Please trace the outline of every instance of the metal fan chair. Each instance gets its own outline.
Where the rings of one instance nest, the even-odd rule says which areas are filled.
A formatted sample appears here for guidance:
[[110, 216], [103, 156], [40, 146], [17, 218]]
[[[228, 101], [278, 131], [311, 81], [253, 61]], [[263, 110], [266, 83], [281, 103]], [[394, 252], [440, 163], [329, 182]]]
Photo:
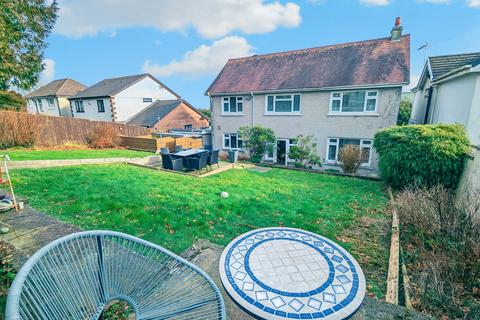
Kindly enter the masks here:
[[88, 319], [99, 319], [106, 305], [113, 301], [120, 300], [127, 302], [135, 313], [137, 319], [226, 319], [223, 299], [218, 289], [211, 279], [199, 268], [161, 247], [143, 240], [121, 233], [106, 231], [88, 231], [73, 234], [60, 238], [42, 248], [27, 261], [17, 275], [10, 289], [7, 301], [6, 312], [6, 320], [28, 319], [45, 320]]

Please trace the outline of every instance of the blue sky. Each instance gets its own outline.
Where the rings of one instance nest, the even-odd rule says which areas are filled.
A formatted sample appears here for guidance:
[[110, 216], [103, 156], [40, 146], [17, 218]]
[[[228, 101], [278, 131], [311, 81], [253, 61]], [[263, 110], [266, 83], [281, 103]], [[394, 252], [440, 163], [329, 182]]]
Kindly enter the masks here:
[[105, 78], [146, 72], [150, 72], [192, 104], [200, 108], [208, 107], [208, 99], [203, 94], [228, 58], [320, 46], [345, 42], [371, 39], [388, 36], [396, 16], [401, 16], [404, 33], [411, 33], [411, 70], [413, 83], [417, 80], [423, 66], [424, 52], [416, 50], [425, 42], [429, 43], [428, 55], [436, 55], [480, 51], [480, 0], [301, 0], [297, 1], [223, 0], [59, 0], [60, 16], [53, 33], [48, 39], [49, 45], [45, 53], [46, 67], [42, 76], [41, 84], [54, 79], [70, 77], [89, 86]]

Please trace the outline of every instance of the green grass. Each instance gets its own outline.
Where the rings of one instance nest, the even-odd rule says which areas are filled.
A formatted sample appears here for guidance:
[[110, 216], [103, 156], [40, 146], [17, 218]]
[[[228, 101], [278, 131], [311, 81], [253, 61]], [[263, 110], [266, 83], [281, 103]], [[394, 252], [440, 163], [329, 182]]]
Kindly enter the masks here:
[[[337, 241], [356, 257], [366, 273], [370, 292], [380, 297], [384, 295], [388, 255], [385, 227], [389, 223], [385, 210], [387, 201], [380, 182], [286, 170], [274, 169], [266, 173], [259, 173], [246, 170], [231, 170], [205, 178], [199, 178], [119, 164], [114, 165], [79, 166], [36, 170], [32, 169], [15, 170], [12, 177], [17, 193], [27, 198], [32, 206], [53, 216], [86, 229], [108, 229], [128, 233], [159, 244], [177, 253], [182, 252], [197, 240], [203, 238], [224, 246], [240, 234], [255, 228], [281, 226], [300, 228], [317, 233]], [[221, 191], [227, 191], [230, 196], [224, 199], [219, 196]]]
[[57, 150], [46, 150], [24, 149], [8, 149], [6, 150], [0, 150], [0, 154], [9, 154], [11, 161], [40, 160], [54, 160], [77, 159], [105, 158], [109, 158], [128, 157], [126, 158], [142, 157], [154, 154], [150, 152], [137, 151], [125, 149], [79, 149]]

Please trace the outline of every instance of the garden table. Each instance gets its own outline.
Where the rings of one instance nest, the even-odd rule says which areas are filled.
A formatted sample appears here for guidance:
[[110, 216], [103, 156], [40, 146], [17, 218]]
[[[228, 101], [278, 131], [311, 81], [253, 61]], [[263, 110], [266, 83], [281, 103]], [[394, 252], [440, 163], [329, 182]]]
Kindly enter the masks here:
[[359, 309], [365, 296], [366, 287], [364, 275], [359, 265], [349, 253], [333, 241], [319, 235], [299, 229], [285, 228], [266, 228], [251, 231], [236, 238], [224, 249], [220, 260], [219, 269], [222, 282], [228, 294], [244, 309], [255, 316], [265, 319], [348, 319]]
[[208, 150], [202, 149], [187, 149], [189, 150], [185, 150], [178, 152], [174, 153], [174, 156], [179, 157], [184, 157], [182, 158], [189, 157], [205, 152], [208, 152]]

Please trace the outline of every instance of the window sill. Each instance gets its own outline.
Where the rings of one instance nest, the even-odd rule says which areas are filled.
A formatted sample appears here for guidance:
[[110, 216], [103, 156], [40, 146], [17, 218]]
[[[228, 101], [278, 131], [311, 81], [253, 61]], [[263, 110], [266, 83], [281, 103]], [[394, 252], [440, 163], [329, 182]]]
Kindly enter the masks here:
[[[327, 162], [325, 161], [321, 164], [324, 166], [337, 167], [341, 167], [341, 164], [337, 162]], [[362, 164], [359, 168], [361, 169], [370, 170], [374, 170], [371, 164]]]
[[359, 112], [350, 112], [352, 113], [344, 112], [340, 113], [336, 112], [331, 112], [327, 114], [327, 116], [331, 116], [348, 117], [354, 117], [352, 116], [358, 117], [356, 116], [365, 117], [379, 117], [380, 115], [379, 113], [375, 113]]
[[303, 116], [303, 114], [299, 112], [266, 112], [265, 111], [264, 116]]
[[238, 117], [245, 116], [245, 114], [243, 113], [222, 113], [221, 116], [230, 117]]

